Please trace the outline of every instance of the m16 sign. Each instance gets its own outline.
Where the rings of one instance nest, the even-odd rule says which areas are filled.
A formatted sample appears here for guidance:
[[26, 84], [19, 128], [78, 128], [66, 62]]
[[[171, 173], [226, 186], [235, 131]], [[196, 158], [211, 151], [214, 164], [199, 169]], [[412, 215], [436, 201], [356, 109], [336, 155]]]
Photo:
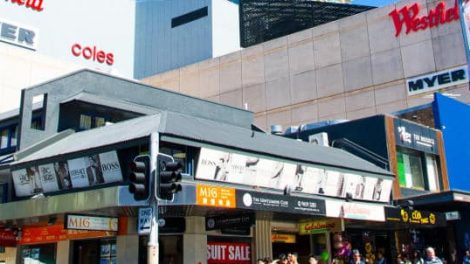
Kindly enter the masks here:
[[404, 27], [405, 29], [405, 34], [409, 34], [411, 31], [415, 32], [429, 28], [437, 27], [437, 26], [451, 22], [455, 20], [459, 20], [459, 8], [456, 0], [453, 7], [447, 8], [444, 2], [439, 2], [434, 9], [429, 10], [428, 15], [419, 16], [420, 12], [420, 5], [417, 3], [404, 7], [398, 10], [396, 9], [389, 13], [389, 15], [392, 19], [396, 30], [395, 35], [397, 38], [401, 33]]

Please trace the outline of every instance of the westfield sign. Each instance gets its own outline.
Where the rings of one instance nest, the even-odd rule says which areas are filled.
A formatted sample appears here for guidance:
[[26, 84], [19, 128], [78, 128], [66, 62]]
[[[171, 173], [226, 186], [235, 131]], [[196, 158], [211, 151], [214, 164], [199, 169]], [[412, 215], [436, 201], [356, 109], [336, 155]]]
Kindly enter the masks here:
[[[33, 10], [39, 12], [43, 10], [42, 3], [43, 5], [43, 0], [11, 0], [9, 1], [13, 4], [17, 4], [19, 6], [24, 6]], [[9, 0], [4, 0], [7, 1]]]
[[459, 20], [459, 8], [456, 0], [453, 7], [446, 8], [445, 2], [440, 2], [435, 8], [430, 10], [427, 15], [419, 16], [420, 11], [420, 7], [418, 3], [415, 3], [409, 6], [406, 6], [398, 10], [396, 9], [389, 13], [393, 21], [396, 31], [395, 36], [398, 37], [404, 28], [405, 30], [405, 34], [408, 34], [413, 31], [414, 32], [425, 29], [430, 28], [436, 27], [439, 25], [451, 22], [455, 20]]

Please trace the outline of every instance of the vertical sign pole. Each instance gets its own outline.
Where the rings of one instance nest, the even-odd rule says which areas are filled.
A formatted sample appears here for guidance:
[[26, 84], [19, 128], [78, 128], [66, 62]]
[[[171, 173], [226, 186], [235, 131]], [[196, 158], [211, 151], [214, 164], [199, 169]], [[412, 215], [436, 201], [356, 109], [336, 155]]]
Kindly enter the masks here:
[[151, 223], [149, 239], [147, 251], [147, 264], [159, 264], [159, 244], [158, 240], [159, 234], [158, 226], [157, 222], [158, 218], [158, 209], [157, 186], [157, 178], [158, 169], [157, 158], [159, 150], [159, 136], [158, 132], [152, 132], [150, 138], [150, 180], [149, 187], [150, 195], [149, 202], [152, 209]]
[[[459, 11], [460, 22], [463, 36], [465, 52], [466, 56], [467, 66], [467, 76], [470, 72], [470, 45], [469, 41], [470, 35], [470, 1], [468, 0], [456, 0], [458, 5]], [[470, 80], [468, 76], [466, 77]]]

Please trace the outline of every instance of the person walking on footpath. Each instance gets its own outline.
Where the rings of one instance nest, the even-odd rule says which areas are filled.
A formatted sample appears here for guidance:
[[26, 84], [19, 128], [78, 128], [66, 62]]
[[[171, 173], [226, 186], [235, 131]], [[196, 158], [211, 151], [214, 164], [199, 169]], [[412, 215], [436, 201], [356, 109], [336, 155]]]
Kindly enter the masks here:
[[467, 249], [465, 252], [465, 256], [463, 258], [463, 262], [461, 263], [466, 264], [470, 264], [470, 249]]
[[365, 264], [365, 262], [361, 259], [361, 255], [359, 251], [360, 250], [354, 249], [352, 252], [352, 257], [353, 257], [349, 264]]
[[443, 264], [443, 262], [435, 255], [435, 251], [434, 248], [430, 247], [429, 246], [426, 250], [426, 258], [424, 260], [424, 264]]

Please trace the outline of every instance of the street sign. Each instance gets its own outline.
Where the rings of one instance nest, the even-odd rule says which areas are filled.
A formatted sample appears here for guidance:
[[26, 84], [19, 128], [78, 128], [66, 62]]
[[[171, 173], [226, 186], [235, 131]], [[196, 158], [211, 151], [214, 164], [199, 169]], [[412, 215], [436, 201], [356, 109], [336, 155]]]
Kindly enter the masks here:
[[145, 235], [150, 233], [151, 226], [152, 212], [152, 208], [139, 208], [138, 228], [138, 234], [141, 235]]

